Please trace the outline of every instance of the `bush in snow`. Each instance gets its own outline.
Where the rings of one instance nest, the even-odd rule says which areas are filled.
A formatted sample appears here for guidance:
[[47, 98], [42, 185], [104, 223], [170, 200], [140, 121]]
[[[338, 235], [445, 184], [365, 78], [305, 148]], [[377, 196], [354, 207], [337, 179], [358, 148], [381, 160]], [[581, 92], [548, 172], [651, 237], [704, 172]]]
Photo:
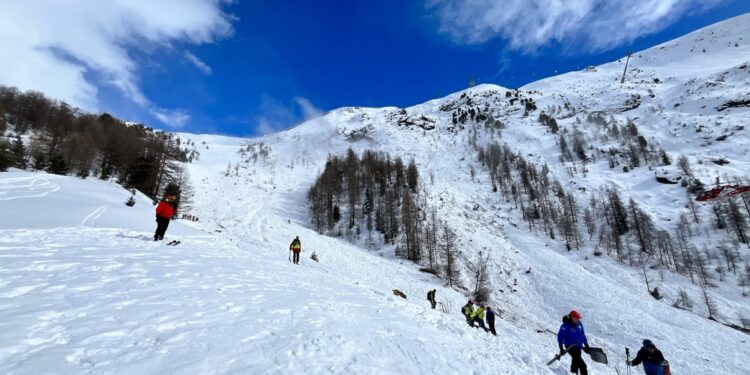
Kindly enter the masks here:
[[8, 144], [4, 142], [0, 142], [0, 172], [5, 171], [12, 166], [12, 159]]

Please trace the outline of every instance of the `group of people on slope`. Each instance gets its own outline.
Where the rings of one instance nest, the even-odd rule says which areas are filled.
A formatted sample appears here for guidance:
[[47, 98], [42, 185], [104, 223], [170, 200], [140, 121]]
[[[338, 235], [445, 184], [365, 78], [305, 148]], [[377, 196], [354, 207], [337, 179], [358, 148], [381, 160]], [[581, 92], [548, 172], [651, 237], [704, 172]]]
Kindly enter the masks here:
[[[561, 356], [567, 352], [572, 358], [570, 372], [581, 375], [588, 375], [587, 366], [582, 357], [582, 352], [589, 352], [589, 346], [579, 312], [573, 310], [562, 318], [562, 323], [557, 335], [558, 344]], [[626, 360], [627, 366], [636, 366], [643, 364], [645, 375], [668, 375], [668, 366], [662, 354], [651, 340], [643, 340], [643, 345], [633, 360]], [[495, 314], [491, 307], [485, 302], [477, 303], [471, 299], [462, 308], [462, 313], [470, 327], [480, 328], [492, 334], [497, 335], [495, 328]], [[163, 240], [170, 221], [176, 212], [175, 202], [176, 198], [174, 195], [167, 195], [156, 207], [156, 217], [157, 227], [154, 237], [154, 241]], [[289, 259], [295, 264], [299, 264], [299, 256], [302, 248], [300, 239], [297, 235], [289, 246], [290, 252], [294, 257]], [[432, 309], [436, 309], [436, 288], [427, 292], [427, 299], [430, 303]]]
[[[497, 335], [495, 328], [495, 314], [491, 307], [485, 302], [480, 303], [475, 305], [475, 301], [470, 299], [462, 308], [462, 313], [465, 317], [468, 324], [475, 328], [481, 328], [494, 335]], [[487, 325], [484, 324], [486, 320]]]
[[[588, 375], [587, 366], [582, 357], [582, 352], [589, 353], [589, 346], [579, 312], [574, 310], [564, 316], [557, 337], [560, 353], [562, 355], [567, 352], [572, 358], [570, 372], [581, 375]], [[651, 340], [643, 340], [643, 346], [639, 351], [636, 357], [631, 361], [626, 359], [626, 365], [631, 366], [637, 366], [642, 363], [646, 375], [668, 375], [669, 368], [661, 352], [659, 351]]]
[[181, 216], [182, 221], [183, 220], [186, 220], [194, 222], [198, 222], [199, 220], [200, 219], [196, 216], [191, 214], [187, 214], [183, 213]]

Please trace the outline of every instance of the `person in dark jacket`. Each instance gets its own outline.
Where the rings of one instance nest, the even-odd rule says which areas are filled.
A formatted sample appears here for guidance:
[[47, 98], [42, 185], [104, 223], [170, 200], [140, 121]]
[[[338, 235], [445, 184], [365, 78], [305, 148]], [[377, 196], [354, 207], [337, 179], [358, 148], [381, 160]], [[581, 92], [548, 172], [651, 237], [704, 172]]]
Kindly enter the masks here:
[[486, 321], [489, 328], [490, 333], [494, 334], [492, 335], [497, 335], [495, 329], [495, 314], [491, 307], [487, 307], [486, 314]]
[[175, 213], [174, 202], [176, 198], [172, 195], [168, 195], [156, 206], [156, 216], [157, 228], [154, 237], [154, 241], [164, 240], [163, 239], [166, 231], [169, 225], [170, 220]]
[[474, 326], [473, 321], [472, 315], [474, 311], [473, 303], [472, 299], [468, 300], [467, 304], [462, 307], [462, 314], [465, 316], [467, 324], [468, 324], [473, 327]]
[[637, 366], [642, 363], [644, 371], [646, 375], [663, 375], [663, 369], [665, 360], [661, 352], [659, 351], [651, 340], [644, 340], [642, 348], [638, 352], [636, 357], [631, 361], [626, 364], [632, 366]]
[[564, 353], [566, 349], [571, 348], [568, 352], [572, 358], [571, 367], [570, 372], [582, 375], [587, 375], [587, 367], [582, 358], [581, 351], [588, 352], [589, 347], [583, 326], [580, 320], [581, 316], [577, 311], [573, 310], [567, 315], [563, 317], [561, 326], [558, 333], [558, 342], [560, 353]]
[[431, 308], [434, 309], [436, 308], [436, 301], [435, 297], [436, 293], [436, 289], [434, 289], [427, 292], [427, 298], [431, 305]]

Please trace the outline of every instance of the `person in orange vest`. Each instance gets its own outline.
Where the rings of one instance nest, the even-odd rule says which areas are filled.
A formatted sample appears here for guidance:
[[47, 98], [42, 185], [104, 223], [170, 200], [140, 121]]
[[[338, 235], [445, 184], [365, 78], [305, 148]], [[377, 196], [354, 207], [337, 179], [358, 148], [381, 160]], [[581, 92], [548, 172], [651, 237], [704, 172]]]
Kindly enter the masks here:
[[163, 239], [166, 231], [169, 225], [170, 220], [175, 213], [175, 209], [174, 205], [175, 197], [174, 195], [168, 195], [156, 206], [156, 216], [157, 228], [154, 237], [154, 241], [164, 240]]
[[299, 264], [299, 257], [301, 250], [301, 243], [298, 235], [295, 238], [290, 245], [290, 252], [293, 253], [293, 263], [295, 264]]

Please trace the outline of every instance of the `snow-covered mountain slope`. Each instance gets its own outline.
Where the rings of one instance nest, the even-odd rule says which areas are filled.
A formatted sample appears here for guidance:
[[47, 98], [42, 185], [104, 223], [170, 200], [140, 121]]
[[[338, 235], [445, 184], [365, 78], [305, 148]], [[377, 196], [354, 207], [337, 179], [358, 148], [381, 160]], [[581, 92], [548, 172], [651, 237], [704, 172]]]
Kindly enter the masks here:
[[[48, 221], [35, 210], [14, 210], [15, 216], [4, 216], [0, 223], [0, 329], [0, 370], [3, 374], [72, 373], [121, 374], [168, 373], [224, 374], [229, 373], [455, 373], [465, 371], [521, 371], [525, 373], [550, 373], [543, 364], [548, 353], [535, 351], [534, 342], [550, 335], [499, 322], [498, 327], [505, 340], [513, 340], [513, 350], [499, 351], [485, 333], [470, 329], [456, 314], [465, 297], [442, 287], [434, 277], [419, 272], [410, 264], [403, 264], [374, 255], [335, 239], [316, 235], [300, 226], [284, 224], [285, 215], [274, 213], [279, 201], [260, 192], [236, 206], [246, 209], [245, 230], [233, 235], [188, 230], [178, 221], [172, 224], [165, 239], [181, 239], [179, 246], [150, 241], [151, 229], [142, 228], [153, 216], [151, 204], [140, 196], [132, 214], [120, 213], [116, 225]], [[22, 172], [3, 174], [3, 198], [20, 200], [27, 207], [41, 207], [50, 200], [67, 208], [56, 213], [62, 216], [73, 215], [92, 200], [107, 208], [93, 212], [117, 212], [128, 195], [110, 183], [92, 179], [85, 180]], [[305, 239], [302, 266], [295, 266], [286, 260], [286, 241], [293, 230]], [[422, 295], [430, 288], [440, 288], [437, 300], [454, 314], [428, 309]], [[57, 186], [53, 195], [30, 194], [29, 186], [42, 186], [41, 180]], [[216, 138], [212, 143], [213, 155], [231, 159], [232, 140], [224, 151]], [[38, 218], [34, 229], [12, 229], [14, 221]], [[399, 288], [409, 293], [406, 301], [392, 295], [389, 288]], [[307, 259], [311, 251], [319, 253], [320, 264]], [[227, 184], [224, 193], [237, 189]], [[206, 172], [212, 167], [206, 156]], [[86, 186], [89, 194], [78, 193]]]
[[[466, 296], [444, 287], [434, 277], [417, 271], [410, 263], [390, 260], [335, 239], [317, 235], [291, 219], [297, 218], [294, 189], [280, 190], [252, 184], [233, 185], [216, 170], [212, 182], [223, 181], [222, 198], [216, 194], [216, 202], [234, 206], [234, 213], [246, 213], [234, 223], [224, 222], [229, 233], [205, 234], [171, 232], [180, 225], [174, 222], [166, 239], [178, 238], [183, 242], [175, 248], [150, 241], [151, 231], [138, 228], [153, 217], [150, 209], [115, 228], [72, 226], [0, 231], [2, 253], [0, 306], [3, 335], [0, 345], [0, 372], [10, 374], [63, 373], [129, 374], [156, 373], [427, 373], [490, 372], [536, 374], [566, 374], [565, 365], [544, 366], [554, 350], [555, 309], [575, 303], [584, 313], [592, 344], [606, 347], [614, 359], [617, 347], [658, 327], [659, 335], [650, 335], [669, 353], [677, 374], [699, 373], [720, 367], [726, 373], [741, 373], [746, 352], [741, 335], [684, 311], [664, 313], [663, 306], [654, 302], [644, 304], [628, 288], [638, 280], [606, 280], [598, 274], [628, 274], [605, 260], [596, 264], [596, 272], [588, 272], [562, 254], [547, 249], [521, 231], [509, 234], [534, 252], [524, 253], [523, 261], [534, 265], [534, 271], [521, 281], [517, 299], [530, 304], [527, 312], [515, 312], [498, 321], [498, 338], [468, 328], [457, 313]], [[232, 158], [233, 140], [222, 138], [212, 137], [205, 167], [198, 163], [193, 169], [209, 174], [211, 157]], [[305, 241], [301, 267], [287, 262], [287, 240], [296, 233]], [[57, 194], [67, 195], [70, 209], [83, 205], [89, 197], [77, 195], [71, 184], [60, 184]], [[439, 302], [450, 309], [450, 315], [429, 308], [422, 294], [437, 287]], [[583, 300], [560, 291], [598, 284]], [[28, 190], [19, 183], [4, 190], [5, 196], [19, 197]], [[98, 193], [113, 189], [108, 182], [85, 180]], [[498, 238], [497, 248], [513, 259], [513, 245]], [[592, 372], [613, 373], [612, 368], [591, 363]], [[393, 287], [403, 290], [409, 298], [405, 301], [390, 294]], [[319, 264], [307, 258], [312, 250], [320, 256]], [[41, 175], [14, 173], [14, 179]], [[536, 300], [538, 292], [547, 300], [543, 304]], [[121, 206], [120, 198], [112, 205], [107, 210]], [[27, 197], [27, 207], [39, 198]]]
[[[591, 69], [565, 74], [535, 82], [521, 88], [523, 90], [537, 90], [542, 92], [539, 108], [568, 101], [580, 112], [604, 111], [621, 112], [625, 116], [636, 121], [640, 129], [657, 141], [666, 151], [688, 155], [696, 159], [714, 159], [725, 158], [733, 163], [710, 171], [711, 180], [723, 173], [747, 174], [749, 149], [747, 125], [750, 121], [750, 24], [750, 13], [699, 30], [680, 38], [631, 55], [624, 84], [619, 84], [627, 58]], [[636, 109], [624, 110], [637, 105]]]
[[[303, 241], [316, 234], [297, 228], [309, 226], [304, 194], [322, 169], [328, 154], [342, 154], [350, 147], [356, 150], [373, 149], [416, 160], [430, 201], [456, 230], [464, 265], [469, 267], [479, 251], [491, 252], [493, 300], [502, 310], [505, 321], [526, 328], [555, 330], [560, 316], [573, 307], [585, 311], [589, 333], [611, 353], [621, 353], [624, 346], [634, 346], [644, 338], [654, 337], [671, 357], [685, 355], [674, 373], [700, 373], [710, 368], [689, 359], [688, 353], [697, 353], [706, 359], [732, 373], [742, 373], [741, 359], [749, 351], [746, 336], [700, 317], [707, 315], [703, 306], [695, 306], [693, 314], [670, 307], [679, 289], [684, 289], [698, 302], [701, 291], [685, 277], [662, 271], [658, 285], [667, 298], [657, 302], [648, 295], [638, 270], [591, 256], [590, 247], [579, 253], [566, 253], [560, 243], [528, 233], [517, 212], [489, 190], [488, 177], [477, 162], [471, 139], [480, 144], [493, 141], [506, 143], [533, 162], [546, 165], [583, 203], [609, 186], [618, 186], [626, 199], [632, 197], [666, 230], [672, 230], [678, 215], [685, 210], [686, 195], [684, 187], [656, 183], [655, 173], [674, 173], [675, 166], [653, 170], [643, 167], [624, 172], [608, 167], [605, 160], [587, 165], [587, 176], [569, 172], [572, 166], [561, 162], [557, 137], [537, 121], [539, 111], [554, 114], [563, 130], [577, 127], [594, 145], [598, 130], [575, 121], [593, 112], [603, 112], [623, 125], [634, 120], [650, 144], [658, 145], [675, 157], [686, 154], [693, 164], [696, 175], [708, 182], [719, 176], [744, 175], [748, 169], [747, 138], [748, 108], [718, 109], [721, 105], [742, 99], [749, 73], [744, 64], [749, 46], [742, 42], [750, 23], [750, 16], [741, 16], [633, 56], [625, 85], [618, 84], [624, 61], [541, 81], [520, 90], [521, 97], [532, 98], [539, 109], [525, 117], [523, 106], [508, 100], [508, 89], [486, 84], [409, 108], [341, 108], [284, 132], [249, 141], [235, 157], [211, 156], [219, 170], [203, 181], [215, 191], [231, 183], [232, 189], [221, 196], [199, 191], [199, 211], [214, 211], [217, 226], [248, 239], [256, 236], [259, 228], [283, 226], [290, 237], [303, 232]], [[453, 109], [483, 108], [505, 124], [501, 136], [467, 123], [465, 127], [452, 123]], [[746, 299], [733, 284], [711, 291], [729, 320], [750, 315]], [[697, 91], [725, 71], [733, 71], [722, 78], [726, 90]], [[211, 136], [194, 136], [195, 143], [219, 144], [236, 145]], [[707, 348], [685, 343], [727, 344], [724, 355]], [[245, 196], [263, 201], [263, 208], [247, 207]], [[206, 175], [199, 162], [193, 166], [193, 175]], [[709, 160], [728, 159], [729, 165], [710, 164]], [[670, 329], [694, 320], [693, 328]], [[216, 210], [229, 199], [232, 210]], [[476, 178], [470, 178], [470, 168], [476, 168]], [[227, 163], [232, 164], [228, 176], [224, 176]], [[424, 292], [406, 288], [407, 294]], [[279, 241], [262, 235], [262, 241]], [[546, 344], [554, 350], [553, 338]], [[723, 355], [723, 361], [709, 360]]]
[[[569, 359], [551, 366], [543, 365], [558, 350], [554, 335], [564, 314], [573, 309], [581, 311], [591, 344], [607, 350], [610, 365], [589, 363], [591, 374], [623, 372], [623, 347], [637, 348], [643, 338], [653, 339], [671, 362], [673, 374], [744, 374], [750, 351], [747, 335], [704, 318], [704, 307], [696, 306], [693, 312], [672, 308], [668, 302], [654, 300], [646, 291], [638, 270], [604, 257], [591, 257], [591, 246], [568, 253], [560, 242], [529, 232], [518, 211], [490, 188], [489, 175], [478, 162], [472, 144], [505, 143], [532, 162], [546, 165], [583, 203], [612, 183], [638, 202], [668, 230], [688, 199], [682, 186], [654, 183], [654, 171], [641, 167], [624, 172], [602, 160], [588, 164], [586, 178], [561, 161], [557, 137], [537, 121], [540, 111], [556, 115], [561, 131], [579, 129], [593, 145], [608, 147], [595, 128], [575, 119], [600, 110], [620, 123], [635, 121], [648, 141], [676, 155], [689, 155], [698, 176], [743, 175], [748, 170], [747, 133], [749, 108], [716, 109], [727, 102], [741, 100], [750, 71], [742, 66], [749, 53], [745, 43], [750, 17], [743, 15], [633, 56], [625, 85], [619, 86], [618, 73], [625, 61], [536, 82], [519, 92], [492, 85], [479, 86], [410, 108], [341, 108], [281, 133], [256, 139], [184, 134], [197, 145], [201, 158], [188, 166], [195, 189], [195, 210], [203, 232], [183, 232], [173, 224], [166, 236], [184, 241], [175, 248], [146, 241], [153, 229], [153, 207], [138, 200], [137, 211], [120, 212], [104, 225], [105, 216], [125, 209], [126, 191], [109, 200], [107, 182], [72, 179], [64, 184], [42, 174], [66, 199], [59, 212], [77, 212], [72, 219], [20, 230], [36, 216], [24, 207], [32, 205], [45, 183], [32, 181], [38, 175], [0, 174], [0, 209], [17, 215], [4, 217], [0, 231], [0, 372], [12, 374], [45, 373], [363, 373], [459, 373], [566, 374]], [[417, 161], [428, 201], [455, 230], [463, 269], [470, 270], [479, 251], [490, 254], [492, 305], [500, 310], [497, 338], [469, 329], [458, 312], [469, 293], [444, 287], [441, 280], [416, 270], [415, 265], [311, 231], [305, 196], [330, 154], [342, 154], [350, 147], [358, 151], [374, 149]], [[720, 287], [711, 291], [724, 314], [750, 314], [747, 301], [736, 288]], [[669, 302], [681, 287], [698, 300], [700, 290], [685, 277], [665, 270], [658, 284]], [[504, 124], [501, 132], [478, 123], [454, 124], [454, 111], [480, 108]], [[304, 252], [301, 267], [287, 261], [289, 241], [297, 234], [302, 240]], [[424, 294], [434, 287], [450, 314], [430, 310]], [[534, 100], [538, 109], [527, 115], [514, 94]], [[107, 208], [95, 223], [85, 220], [103, 206]], [[391, 295], [392, 288], [406, 292], [407, 301]], [[696, 163], [725, 157], [731, 164]], [[313, 250], [319, 255], [320, 263], [308, 259]], [[26, 203], [2, 198], [26, 196]]]

